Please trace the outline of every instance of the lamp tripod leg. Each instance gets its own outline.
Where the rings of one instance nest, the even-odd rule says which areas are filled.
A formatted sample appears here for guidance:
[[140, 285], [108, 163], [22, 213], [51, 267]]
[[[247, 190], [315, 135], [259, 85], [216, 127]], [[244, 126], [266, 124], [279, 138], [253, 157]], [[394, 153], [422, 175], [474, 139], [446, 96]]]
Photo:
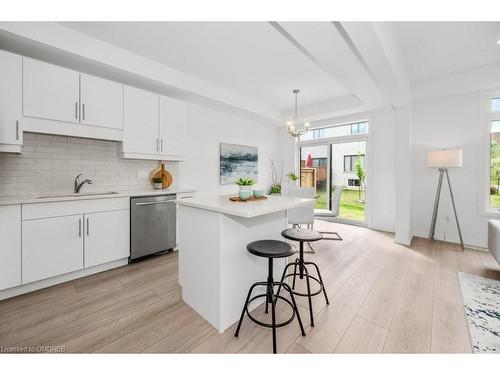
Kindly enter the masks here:
[[435, 198], [431, 223], [428, 240], [430, 241], [433, 240], [435, 232], [435, 227], [436, 223], [439, 204], [442, 185], [443, 176], [444, 170], [440, 168], [440, 173], [438, 181], [437, 189]]
[[458, 231], [461, 246], [462, 250], [464, 250], [464, 246], [463, 239], [459, 222], [455, 205], [454, 198], [450, 181], [448, 173], [449, 172], [445, 169], [446, 176], [449, 189], [453, 209]]

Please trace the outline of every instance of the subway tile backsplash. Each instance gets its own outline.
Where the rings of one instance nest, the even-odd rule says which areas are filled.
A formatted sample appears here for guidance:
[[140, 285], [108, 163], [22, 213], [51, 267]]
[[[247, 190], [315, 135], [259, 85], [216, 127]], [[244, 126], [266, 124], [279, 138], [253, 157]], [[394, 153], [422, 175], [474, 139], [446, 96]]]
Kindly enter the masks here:
[[[24, 133], [24, 146], [22, 155], [0, 153], [0, 199], [19, 198], [48, 194], [73, 192], [73, 182], [76, 175], [83, 173], [82, 178], [90, 178], [95, 182], [91, 185], [85, 185], [81, 191], [121, 191], [150, 189], [151, 185], [148, 179], [149, 172], [158, 165], [158, 161], [120, 159], [117, 152], [118, 142], [29, 133]], [[177, 162], [166, 162], [166, 168], [173, 176], [173, 186], [177, 186]]]

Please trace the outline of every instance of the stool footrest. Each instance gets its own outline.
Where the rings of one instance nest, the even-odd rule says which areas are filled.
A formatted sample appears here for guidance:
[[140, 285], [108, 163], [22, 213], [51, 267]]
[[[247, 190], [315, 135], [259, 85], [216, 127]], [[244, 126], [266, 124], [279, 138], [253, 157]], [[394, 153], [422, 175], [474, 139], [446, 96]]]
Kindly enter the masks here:
[[[266, 298], [266, 294], [260, 294], [255, 296], [250, 299], [245, 307], [245, 311], [248, 317], [255, 323], [264, 327], [271, 328], [274, 326], [270, 323], [262, 322], [253, 316], [248, 309], [248, 305], [255, 300], [261, 298]], [[289, 324], [294, 320], [295, 316], [295, 310], [293, 305], [291, 301], [290, 301], [284, 297], [280, 296], [274, 296], [278, 299], [282, 300], [288, 304], [292, 309], [292, 316], [287, 320], [283, 322], [279, 323], [275, 323], [274, 327], [278, 328], [283, 327]]]

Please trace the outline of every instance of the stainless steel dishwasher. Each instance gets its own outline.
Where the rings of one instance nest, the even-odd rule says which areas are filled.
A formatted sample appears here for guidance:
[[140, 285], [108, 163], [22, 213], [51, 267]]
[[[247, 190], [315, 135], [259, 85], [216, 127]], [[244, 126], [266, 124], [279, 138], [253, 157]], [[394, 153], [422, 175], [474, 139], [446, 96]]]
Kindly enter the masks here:
[[170, 194], [168, 195], [140, 197], [131, 198], [131, 248], [130, 261], [150, 254], [172, 249], [176, 246], [176, 194]]

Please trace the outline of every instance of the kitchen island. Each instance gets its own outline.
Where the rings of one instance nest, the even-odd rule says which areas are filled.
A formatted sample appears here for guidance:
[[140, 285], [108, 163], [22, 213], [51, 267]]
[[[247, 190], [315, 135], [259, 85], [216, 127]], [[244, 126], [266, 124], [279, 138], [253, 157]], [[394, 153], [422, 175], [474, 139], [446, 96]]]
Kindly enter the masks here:
[[[259, 201], [237, 202], [229, 201], [229, 196], [200, 196], [178, 200], [178, 216], [179, 282], [182, 288], [182, 299], [221, 333], [238, 320], [249, 288], [255, 281], [265, 281], [267, 277], [267, 259], [254, 256], [247, 252], [246, 245], [253, 241], [265, 239], [275, 239], [282, 240], [281, 231], [287, 228], [287, 209], [313, 204], [313, 200], [309, 199], [274, 196]], [[275, 259], [274, 274], [275, 279], [280, 279], [286, 259]]]

